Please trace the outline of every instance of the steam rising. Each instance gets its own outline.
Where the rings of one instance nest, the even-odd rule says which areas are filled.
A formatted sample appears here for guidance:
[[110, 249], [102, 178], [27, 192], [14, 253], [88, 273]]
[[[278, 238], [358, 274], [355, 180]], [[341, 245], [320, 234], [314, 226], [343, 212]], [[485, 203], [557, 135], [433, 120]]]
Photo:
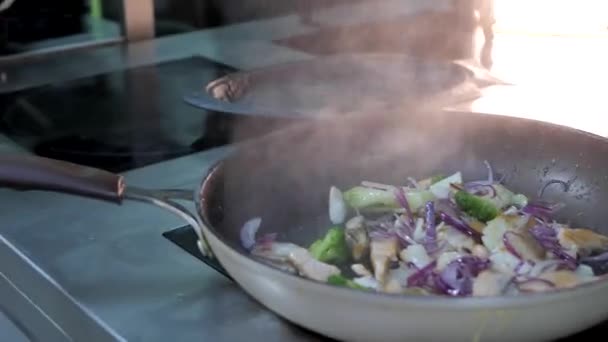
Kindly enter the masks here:
[[482, 161], [469, 145], [465, 145], [467, 129], [451, 127], [449, 118], [436, 113], [405, 107], [393, 112], [353, 112], [340, 116], [331, 116], [300, 124], [275, 132], [251, 145], [242, 147], [237, 158], [229, 160], [225, 168], [224, 210], [231, 213], [225, 223], [233, 227], [241, 226], [248, 217], [261, 216], [266, 225], [260, 229], [268, 229], [265, 233], [283, 229], [290, 230], [290, 241], [305, 243], [330, 224], [327, 217], [328, 191], [332, 185], [345, 189], [357, 185], [363, 180], [369, 180], [392, 184], [405, 184], [408, 176], [419, 177], [465, 169], [475, 175], [476, 169], [480, 178], [484, 175]]
[[[382, 1], [352, 1], [329, 5], [313, 2], [297, 1], [296, 12], [287, 22], [301, 21], [309, 27], [302, 34], [278, 39], [272, 45], [317, 56], [311, 60], [284, 63], [270, 62], [283, 59], [284, 48], [273, 49], [270, 45], [262, 58], [260, 51], [252, 51], [256, 58], [269, 61], [264, 68], [232, 74], [210, 83], [206, 90], [218, 99], [238, 103], [258, 114], [315, 116], [340, 115], [351, 112], [376, 111], [409, 106], [413, 103], [427, 107], [431, 105], [436, 107], [471, 100], [479, 96], [479, 89], [485, 85], [501, 83], [482, 66], [483, 57], [479, 55], [484, 49], [477, 36], [492, 18], [485, 6], [488, 1], [424, 2]], [[291, 2], [278, 2], [266, 1], [257, 11], [264, 10], [269, 14], [286, 10]], [[277, 24], [276, 30], [280, 30], [283, 24]]]
[[[306, 119], [265, 137], [226, 164], [224, 209], [231, 212], [225, 223], [231, 227], [240, 227], [248, 218], [261, 216], [266, 225], [260, 229], [299, 231], [289, 241], [306, 242], [316, 228], [325, 229], [327, 208], [328, 191], [332, 185], [345, 189], [366, 180], [405, 185], [407, 177], [425, 177], [434, 173], [460, 170], [483, 176], [482, 160], [488, 157], [468, 141], [469, 126], [450, 124], [457, 115], [437, 112], [444, 106], [471, 100], [479, 96], [481, 87], [499, 82], [474, 59], [469, 59], [474, 50], [470, 45], [475, 31], [474, 12], [469, 8], [462, 13], [428, 12], [426, 16], [407, 21], [405, 17], [377, 26], [356, 25], [347, 31], [323, 28], [310, 35], [277, 42], [285, 46], [306, 52], [321, 48], [337, 53], [310, 60], [277, 65], [229, 75], [213, 82], [206, 90], [218, 99], [250, 106], [258, 115], [283, 109], [286, 116]], [[251, 122], [244, 121], [234, 127], [233, 141], [250, 136]], [[315, 219], [322, 220], [314, 225], [309, 222]], [[449, 28], [439, 30], [442, 25]]]
[[[546, 200], [566, 203], [566, 209], [562, 212], [565, 221], [576, 219], [582, 227], [599, 227], [605, 219], [599, 214], [608, 194], [588, 185], [605, 181], [593, 167], [581, 169], [576, 165], [593, 165], [601, 170], [603, 162], [593, 153], [581, 155], [579, 151], [591, 146], [601, 154], [608, 153], [607, 144], [597, 144], [595, 138], [575, 131], [523, 119], [477, 114], [454, 113], [423, 109], [410, 106], [383, 112], [351, 112], [341, 116], [324, 117], [297, 124], [270, 134], [250, 144], [245, 144], [224, 163], [223, 200], [224, 218], [222, 228], [232, 241], [238, 241], [238, 228], [251, 217], [260, 216], [264, 223], [260, 230], [261, 234], [279, 232], [279, 239], [301, 244], [307, 244], [325, 231], [331, 223], [327, 215], [328, 193], [331, 185], [345, 190], [366, 180], [389, 184], [406, 184], [408, 177], [420, 178], [439, 173], [448, 174], [461, 170], [465, 181], [486, 178], [488, 173], [482, 161], [490, 160], [497, 175], [506, 175], [509, 188], [517, 192], [535, 195], [537, 189], [558, 174], [567, 179], [577, 179], [573, 191], [556, 193]], [[554, 164], [556, 154], [560, 156], [560, 165]], [[552, 171], [544, 173], [544, 167], [550, 167]], [[579, 196], [584, 191], [586, 198]]]
[[208, 84], [205, 90], [219, 100], [227, 102], [236, 102], [239, 106], [248, 108], [252, 114], [286, 117], [315, 117], [394, 108], [400, 108], [404, 106], [433, 107], [439, 108], [472, 100], [480, 96], [480, 88], [489, 84], [502, 83], [486, 70], [470, 61], [429, 61], [402, 54], [341, 54], [308, 61], [281, 64], [256, 70], [236, 73], [223, 77]]

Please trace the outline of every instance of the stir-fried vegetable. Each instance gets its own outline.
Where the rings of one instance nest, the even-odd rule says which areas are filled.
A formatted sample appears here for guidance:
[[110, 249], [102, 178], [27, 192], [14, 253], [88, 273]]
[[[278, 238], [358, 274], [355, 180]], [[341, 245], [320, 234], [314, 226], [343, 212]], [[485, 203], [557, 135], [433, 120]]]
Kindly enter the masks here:
[[458, 172], [453, 175], [445, 178], [433, 184], [429, 187], [430, 192], [437, 198], [443, 199], [448, 198], [450, 193], [452, 184], [462, 184], [462, 177], [460, 172]]
[[[343, 194], [344, 199], [348, 206], [354, 209], [363, 209], [372, 207], [394, 209], [401, 208], [400, 204], [395, 196], [395, 192], [387, 190], [377, 189], [360, 186], [356, 186], [345, 192]], [[430, 191], [425, 190], [421, 191], [416, 190], [406, 191], [405, 196], [409, 204], [411, 210], [416, 211], [425, 204], [428, 200], [432, 200], [434, 197]]]
[[456, 193], [454, 197], [457, 205], [461, 209], [469, 215], [479, 220], [479, 221], [486, 222], [491, 220], [498, 216], [499, 211], [493, 203], [482, 198], [462, 190], [461, 190]]
[[430, 178], [430, 183], [433, 184], [434, 184], [444, 179], [446, 177], [442, 174], [438, 174], [433, 176]]
[[350, 254], [346, 243], [344, 230], [338, 227], [331, 227], [324, 237], [312, 243], [309, 249], [311, 255], [320, 261], [328, 263], [341, 263], [346, 262]]
[[347, 209], [341, 191], [335, 187], [331, 187], [329, 194], [329, 215], [330, 221], [334, 224], [342, 224], [344, 221], [347, 214]]
[[[329, 194], [329, 221], [333, 224], [322, 238], [314, 241], [307, 250], [292, 243], [276, 242], [276, 235], [268, 234], [256, 239], [262, 218], [254, 218], [245, 223], [241, 232], [242, 245], [255, 256], [270, 265], [310, 279], [352, 289], [408, 295], [475, 296], [492, 296], [551, 291], [572, 287], [598, 279], [608, 272], [608, 238], [589, 229], [575, 228], [555, 222], [554, 216], [564, 205], [537, 200], [529, 200], [527, 196], [515, 193], [494, 179], [494, 170], [486, 161], [487, 179], [464, 182], [460, 171], [448, 176], [439, 175], [419, 180], [404, 176], [404, 184], [392, 185], [366, 181], [343, 192], [336, 187], [331, 187]], [[353, 279], [343, 273], [351, 270], [356, 275]]]

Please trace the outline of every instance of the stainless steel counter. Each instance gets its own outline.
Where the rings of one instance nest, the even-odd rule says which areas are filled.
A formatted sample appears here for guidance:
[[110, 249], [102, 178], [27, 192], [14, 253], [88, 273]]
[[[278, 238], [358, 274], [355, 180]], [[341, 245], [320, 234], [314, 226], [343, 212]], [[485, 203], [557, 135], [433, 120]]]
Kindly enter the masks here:
[[30, 341], [17, 326], [4, 314], [0, 310], [0, 340], [7, 341], [21, 342], [25, 342]]
[[[243, 335], [254, 334], [270, 341], [303, 340], [307, 337], [298, 329], [286, 324], [247, 296], [237, 286], [163, 238], [162, 232], [184, 225], [180, 220], [155, 208], [144, 205], [127, 203], [120, 207], [105, 203], [54, 194], [29, 192], [17, 193], [5, 190], [0, 192], [2, 203], [3, 238], [0, 245], [2, 272], [40, 311], [53, 322], [46, 322], [30, 312], [19, 312], [20, 302], [8, 309], [28, 328], [31, 335], [47, 341], [55, 325], [54, 339], [69, 337], [75, 340], [103, 340], [124, 339], [134, 341], [200, 340], [203, 336], [214, 341], [240, 340]], [[127, 183], [146, 187], [195, 188], [203, 171], [226, 152], [223, 148], [126, 173]], [[8, 291], [0, 291], [6, 297]], [[9, 298], [2, 297], [3, 304]]]

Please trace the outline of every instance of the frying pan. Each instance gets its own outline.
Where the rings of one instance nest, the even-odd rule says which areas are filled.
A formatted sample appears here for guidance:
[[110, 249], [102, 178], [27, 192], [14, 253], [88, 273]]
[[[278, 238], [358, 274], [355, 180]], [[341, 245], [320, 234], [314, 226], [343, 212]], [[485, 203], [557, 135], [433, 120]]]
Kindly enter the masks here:
[[301, 278], [266, 265], [248, 256], [239, 244], [239, 232], [243, 223], [255, 215], [263, 218], [260, 233], [278, 232], [278, 239], [306, 245], [323, 234], [329, 224], [327, 217], [327, 193], [331, 184], [344, 189], [365, 180], [402, 184], [407, 176], [421, 177], [440, 172], [445, 174], [460, 170], [467, 179], [478, 179], [485, 176], [482, 160], [490, 160], [497, 173], [503, 174], [507, 187], [534, 197], [542, 194], [543, 199], [563, 201], [567, 207], [555, 218], [579, 227], [596, 228], [607, 234], [605, 205], [608, 201], [608, 177], [605, 172], [608, 152], [608, 139], [574, 129], [527, 119], [478, 114], [419, 110], [370, 116], [363, 115], [315, 120], [272, 133], [255, 141], [242, 145], [204, 175], [201, 186], [193, 192], [198, 215], [190, 213], [171, 199], [175, 192], [136, 189], [125, 185], [122, 177], [102, 171], [37, 157], [0, 156], [0, 185], [22, 189], [51, 190], [117, 202], [127, 199], [151, 202], [184, 217], [200, 233], [199, 245], [205, 253], [205, 238], [213, 254], [227, 271], [244, 290], [272, 311], [292, 322], [327, 336], [342, 340], [365, 341], [545, 341], [567, 336], [597, 324], [608, 317], [608, 281], [603, 280], [570, 289], [541, 294], [480, 298], [451, 298], [440, 296], [420, 296], [379, 294], [336, 287]]
[[394, 106], [401, 109], [404, 104], [428, 102], [438, 108], [474, 100], [480, 97], [482, 88], [493, 85], [506, 84], [472, 60], [440, 61], [414, 57], [406, 54], [386, 53], [343, 53], [301, 61], [281, 63], [256, 69], [236, 72], [226, 75], [207, 84], [205, 91], [198, 90], [183, 97], [187, 103], [199, 108], [237, 114], [279, 117], [317, 117], [339, 113], [350, 113], [354, 109]]

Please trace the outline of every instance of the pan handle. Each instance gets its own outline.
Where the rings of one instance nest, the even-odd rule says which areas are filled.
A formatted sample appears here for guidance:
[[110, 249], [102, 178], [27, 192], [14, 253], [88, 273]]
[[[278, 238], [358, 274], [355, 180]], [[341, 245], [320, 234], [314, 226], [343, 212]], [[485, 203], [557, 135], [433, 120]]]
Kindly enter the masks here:
[[0, 186], [22, 190], [46, 190], [89, 197], [118, 203], [122, 201], [125, 188], [124, 177], [102, 170], [61, 161], [40, 157], [25, 155], [0, 155]]
[[38, 190], [58, 192], [113, 202], [119, 204], [125, 199], [148, 203], [164, 209], [182, 218], [190, 224], [199, 237], [198, 246], [203, 255], [212, 256], [211, 250], [203, 233], [203, 224], [198, 215], [194, 214], [187, 208], [176, 201], [181, 200], [193, 201], [193, 197], [191, 192], [184, 190], [150, 190], [133, 187], [127, 188], [123, 176], [95, 168], [83, 166], [63, 161], [28, 155], [0, 155], [0, 187], [4, 187], [22, 190]]
[[204, 224], [198, 215], [194, 214], [185, 206], [177, 202], [178, 200], [190, 202], [193, 202], [193, 195], [191, 191], [185, 190], [151, 190], [134, 187], [128, 187], [123, 195], [125, 199], [151, 204], [168, 211], [178, 216], [186, 221], [194, 230], [198, 237], [197, 245], [203, 256], [211, 257], [213, 256], [207, 240], [203, 232], [203, 228]]

